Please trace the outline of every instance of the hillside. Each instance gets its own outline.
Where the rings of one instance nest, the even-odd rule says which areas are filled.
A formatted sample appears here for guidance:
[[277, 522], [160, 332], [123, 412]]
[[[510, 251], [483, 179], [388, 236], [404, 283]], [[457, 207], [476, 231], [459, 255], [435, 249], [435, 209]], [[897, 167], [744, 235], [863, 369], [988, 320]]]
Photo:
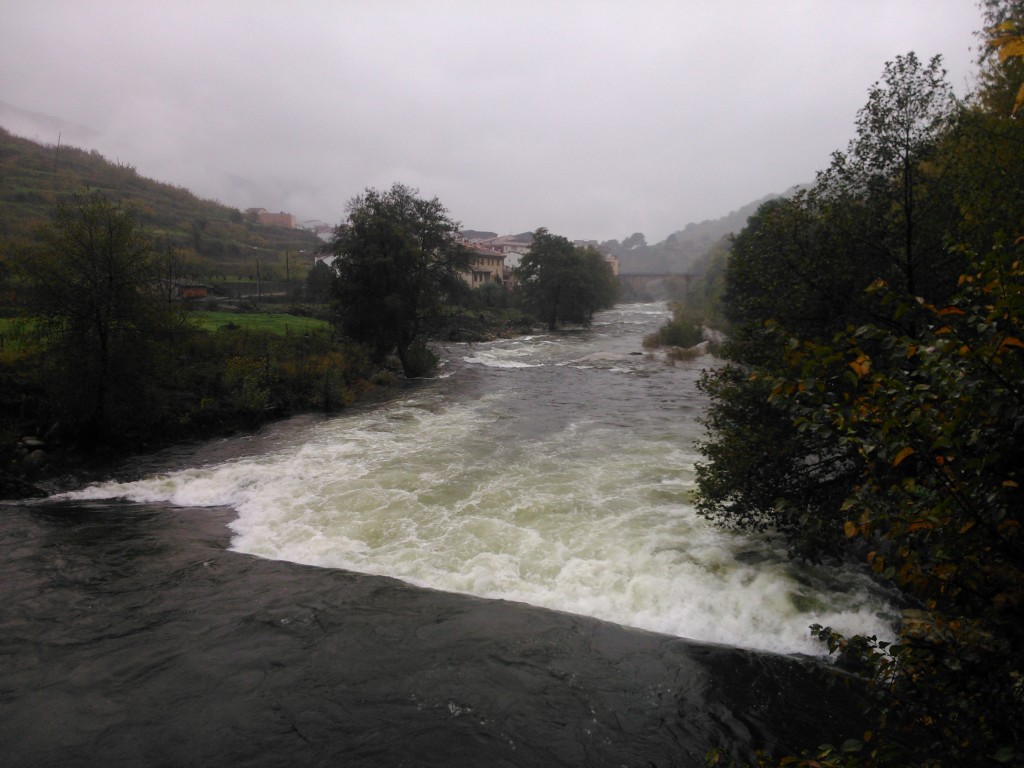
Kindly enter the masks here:
[[[740, 231], [746, 224], [747, 220], [761, 204], [780, 195], [769, 195], [746, 205], [720, 218], [690, 224], [668, 236], [664, 241], [649, 246], [639, 238], [629, 238], [621, 244], [614, 241], [602, 244], [620, 258], [621, 274], [684, 274], [693, 272], [697, 264], [723, 237]], [[793, 190], [789, 190], [784, 195], [791, 194]]]
[[216, 201], [202, 200], [186, 189], [145, 178], [130, 164], [111, 162], [97, 152], [64, 145], [45, 145], [14, 135], [0, 127], [0, 254], [27, 247], [36, 226], [49, 221], [56, 204], [70, 199], [84, 186], [104, 193], [114, 200], [136, 207], [139, 221], [161, 246], [183, 248], [195, 264], [197, 275], [206, 278], [250, 278], [257, 256], [265, 279], [303, 276], [320, 241], [312, 232], [261, 225], [248, 219], [242, 212]]

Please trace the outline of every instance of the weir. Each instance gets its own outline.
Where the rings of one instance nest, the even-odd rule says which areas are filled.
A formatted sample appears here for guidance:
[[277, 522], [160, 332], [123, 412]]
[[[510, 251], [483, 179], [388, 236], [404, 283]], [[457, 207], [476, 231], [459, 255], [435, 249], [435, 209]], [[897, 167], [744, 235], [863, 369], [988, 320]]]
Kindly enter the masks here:
[[634, 303], [597, 315], [592, 328], [441, 349], [446, 363], [439, 378], [415, 383], [388, 403], [356, 408], [336, 416], [304, 416], [251, 435], [167, 452], [128, 465], [111, 481], [39, 502], [22, 502], [0, 514], [0, 655], [7, 661], [0, 707], [0, 741], [5, 765], [244, 765], [317, 764], [452, 766], [704, 765], [704, 753], [715, 746], [744, 761], [759, 747], [784, 751], [863, 731], [856, 694], [838, 685], [807, 629], [812, 622], [885, 637], [894, 616], [885, 596], [860, 572], [796, 566], [772, 542], [719, 531], [693, 513], [694, 465], [704, 402], [694, 383], [707, 360], [672, 366], [640, 352], [640, 340], [669, 316], [663, 305]]
[[234, 509], [232, 548], [262, 557], [398, 578], [415, 585], [490, 598], [515, 600], [687, 638], [779, 652], [823, 653], [806, 629], [814, 622], [847, 632], [889, 635], [892, 611], [869, 577], [856, 571], [810, 568], [790, 562], [780, 545], [718, 529], [696, 515], [692, 501], [703, 398], [695, 384], [705, 360], [673, 367], [640, 352], [640, 340], [669, 316], [661, 304], [633, 304], [598, 315], [589, 329], [444, 348], [446, 364], [439, 379], [420, 383], [383, 406], [363, 409], [293, 430], [281, 429], [278, 441], [258, 454], [150, 474], [135, 480], [102, 484], [68, 496], [76, 500], [117, 498], [192, 506], [225, 506]]

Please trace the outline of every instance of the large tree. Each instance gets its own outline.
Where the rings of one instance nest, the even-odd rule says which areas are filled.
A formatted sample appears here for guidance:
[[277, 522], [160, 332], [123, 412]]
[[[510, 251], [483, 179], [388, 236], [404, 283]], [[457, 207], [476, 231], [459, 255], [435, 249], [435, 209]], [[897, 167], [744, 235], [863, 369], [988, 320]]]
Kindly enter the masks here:
[[595, 311], [611, 307], [618, 296], [618, 286], [610, 266], [595, 249], [577, 247], [565, 237], [551, 234], [546, 228], [535, 231], [529, 253], [525, 254], [515, 272], [527, 305], [543, 319], [552, 331], [561, 323], [567, 322], [589, 324]]
[[[936, 61], [924, 67], [912, 56], [890, 64], [858, 119], [858, 137], [806, 195], [762, 208], [732, 245], [725, 300], [733, 328], [727, 351], [730, 361], [703, 380], [713, 399], [707, 420], [711, 430], [699, 476], [702, 513], [743, 529], [777, 528], [803, 553], [828, 552], [863, 560], [918, 610], [905, 613], [897, 643], [839, 636], [827, 628], [815, 628], [819, 636], [870, 677], [879, 706], [877, 724], [861, 743], [853, 740], [804, 764], [906, 766], [1021, 764], [1024, 545], [1021, 532], [1022, 400], [1024, 199], [1012, 170], [1024, 163], [1023, 123], [1011, 114], [1019, 80], [1011, 76], [986, 79], [980, 97], [952, 114]], [[1002, 98], [991, 99], [993, 83], [1000, 85]]]
[[339, 324], [344, 334], [367, 347], [378, 362], [394, 351], [407, 377], [419, 376], [429, 372], [437, 361], [425, 345], [425, 330], [428, 322], [439, 315], [448, 299], [460, 293], [464, 285], [463, 274], [468, 267], [468, 252], [458, 239], [458, 225], [437, 198], [425, 199], [418, 196], [418, 191], [397, 183], [385, 192], [369, 188], [349, 203], [347, 221], [336, 229], [328, 250], [337, 257], [334, 263]]
[[99, 442], [117, 442], [119, 430], [136, 428], [153, 415], [155, 386], [164, 376], [169, 338], [184, 326], [184, 317], [166, 300], [152, 243], [141, 233], [131, 210], [117, 205], [100, 194], [87, 192], [58, 208], [53, 223], [42, 231], [43, 250], [26, 261], [26, 268], [31, 288], [31, 301], [47, 345], [49, 389], [67, 426], [80, 430], [82, 437]]
[[733, 330], [725, 351], [732, 364], [707, 374], [701, 384], [712, 397], [708, 420], [712, 434], [703, 449], [710, 461], [698, 466], [699, 509], [708, 516], [742, 528], [774, 527], [789, 535], [794, 549], [813, 557], [843, 552], [843, 535], [833, 520], [858, 475], [858, 458], [833, 436], [798, 430], [781, 402], [768, 403], [769, 380], [788, 369], [785, 355], [788, 337], [825, 341], [848, 326], [874, 321], [899, 324], [917, 322], [911, 315], [888, 316], [863, 293], [875, 279], [884, 279], [901, 293], [941, 302], [954, 291], [965, 254], [944, 245], [960, 220], [947, 179], [937, 155], [950, 128], [952, 102], [937, 58], [925, 66], [911, 53], [887, 64], [882, 79], [871, 88], [866, 106], [858, 113], [856, 138], [845, 152], [837, 152], [830, 167], [820, 175], [814, 188], [789, 199], [764, 204], [734, 241], [726, 275], [725, 306]]
[[864, 258], [873, 259], [877, 273], [911, 294], [943, 290], [947, 292], [961, 265], [946, 259], [943, 239], [951, 220], [950, 197], [940, 192], [944, 189], [933, 161], [955, 115], [955, 103], [938, 55], [925, 64], [912, 52], [886, 63], [882, 78], [871, 86], [867, 103], [856, 116], [857, 135], [845, 152], [834, 152], [832, 165], [817, 178], [817, 193], [841, 207], [858, 225], [850, 230]]

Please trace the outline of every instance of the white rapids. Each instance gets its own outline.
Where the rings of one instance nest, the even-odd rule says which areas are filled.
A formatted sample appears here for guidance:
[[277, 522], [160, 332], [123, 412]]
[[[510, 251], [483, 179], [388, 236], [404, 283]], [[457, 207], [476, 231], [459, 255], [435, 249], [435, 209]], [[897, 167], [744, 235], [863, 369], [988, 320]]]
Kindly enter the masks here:
[[[116, 498], [191, 506], [232, 506], [237, 512], [231, 545], [238, 551], [269, 558], [395, 577], [418, 586], [524, 602], [678, 636], [784, 653], [822, 653], [807, 627], [817, 622], [844, 631], [891, 636], [893, 612], [883, 595], [860, 572], [796, 566], [769, 542], [720, 530], [696, 515], [692, 503], [700, 397], [693, 388], [700, 361], [674, 368], [631, 352], [665, 315], [663, 308], [632, 304], [598, 316], [593, 331], [447, 348], [452, 374], [389, 404], [358, 410], [294, 430], [269, 453], [165, 473], [135, 481], [98, 484], [66, 496], [79, 499]], [[474, 381], [461, 388], [449, 384], [468, 377]]]

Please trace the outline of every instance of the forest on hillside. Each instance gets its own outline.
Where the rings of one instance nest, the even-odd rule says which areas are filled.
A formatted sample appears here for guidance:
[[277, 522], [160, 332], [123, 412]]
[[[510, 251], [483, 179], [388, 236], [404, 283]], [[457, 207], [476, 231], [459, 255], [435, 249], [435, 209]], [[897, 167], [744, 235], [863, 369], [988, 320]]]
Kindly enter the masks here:
[[139, 221], [164, 250], [176, 250], [196, 281], [256, 280], [259, 261], [260, 280], [302, 280], [312, 263], [312, 254], [321, 243], [312, 232], [260, 225], [239, 210], [215, 201], [201, 199], [187, 189], [143, 177], [130, 163], [112, 162], [96, 151], [64, 145], [45, 145], [14, 135], [0, 127], [0, 261], [28, 250], [39, 227], [50, 222], [57, 204], [69, 201], [84, 187], [132, 206]]

